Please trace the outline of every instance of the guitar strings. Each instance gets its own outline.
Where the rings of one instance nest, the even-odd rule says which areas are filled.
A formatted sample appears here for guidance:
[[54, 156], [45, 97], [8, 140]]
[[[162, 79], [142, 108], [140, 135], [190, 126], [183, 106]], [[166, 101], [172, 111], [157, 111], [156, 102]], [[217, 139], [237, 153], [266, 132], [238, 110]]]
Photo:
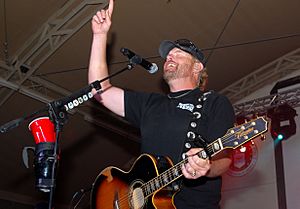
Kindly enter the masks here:
[[[158, 176], [152, 179], [141, 186], [142, 189], [147, 191], [145, 187], [148, 187], [149, 192], [147, 193], [146, 197], [148, 197], [156, 191], [165, 186], [166, 186], [178, 178], [181, 177], [182, 173], [181, 172], [181, 166], [185, 163], [187, 163], [188, 159], [185, 159], [174, 166], [173, 166], [162, 173]], [[159, 185], [156, 184], [158, 183]], [[169, 179], [166, 179], [167, 178]], [[170, 179], [172, 180], [169, 180]]]
[[[141, 188], [143, 192], [144, 197], [143, 195], [141, 198], [137, 198], [137, 201], [143, 201], [155, 192], [171, 183], [183, 175], [181, 171], [181, 166], [186, 163], [188, 162], [188, 158], [186, 158], [167, 170], [160, 174], [156, 177], [145, 183], [139, 188]], [[245, 131], [240, 129], [238, 132], [230, 133], [225, 134], [221, 139], [222, 143], [227, 143], [236, 140], [234, 137], [232, 140], [232, 136], [242, 133], [243, 131]], [[132, 191], [128, 193], [130, 194], [124, 196], [120, 198], [118, 202], [119, 202], [120, 206], [128, 202], [128, 204], [133, 197]], [[249, 123], [244, 125], [245, 129], [245, 130], [252, 126], [251, 121]], [[212, 144], [213, 143], [209, 144], [208, 150], [209, 152], [213, 151]], [[178, 175], [174, 176], [174, 171], [178, 172]], [[160, 188], [156, 188], [157, 186], [156, 182], [157, 183], [158, 181], [158, 187]], [[170, 181], [167, 179], [172, 179]], [[164, 177], [169, 178], [165, 179]]]

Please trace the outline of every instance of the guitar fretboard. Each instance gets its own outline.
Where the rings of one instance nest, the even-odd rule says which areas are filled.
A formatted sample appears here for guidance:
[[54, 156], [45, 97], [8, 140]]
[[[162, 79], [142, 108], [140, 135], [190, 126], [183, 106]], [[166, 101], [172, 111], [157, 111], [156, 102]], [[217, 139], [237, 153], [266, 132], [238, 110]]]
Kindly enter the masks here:
[[144, 194], [145, 197], [151, 196], [153, 193], [168, 185], [169, 184], [179, 178], [183, 175], [181, 169], [182, 165], [185, 163], [187, 163], [188, 159], [184, 159], [184, 160], [180, 162], [174, 166], [164, 172], [158, 176], [149, 181], [142, 186], [142, 190]]

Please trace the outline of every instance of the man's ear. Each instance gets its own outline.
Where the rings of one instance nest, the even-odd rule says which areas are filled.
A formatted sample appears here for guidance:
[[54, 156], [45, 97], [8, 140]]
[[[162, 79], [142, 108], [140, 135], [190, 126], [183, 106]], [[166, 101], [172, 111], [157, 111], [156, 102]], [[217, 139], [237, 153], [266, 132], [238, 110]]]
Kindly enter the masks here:
[[197, 73], [201, 72], [202, 71], [204, 67], [202, 63], [198, 61], [197, 60], [194, 64], [194, 72]]

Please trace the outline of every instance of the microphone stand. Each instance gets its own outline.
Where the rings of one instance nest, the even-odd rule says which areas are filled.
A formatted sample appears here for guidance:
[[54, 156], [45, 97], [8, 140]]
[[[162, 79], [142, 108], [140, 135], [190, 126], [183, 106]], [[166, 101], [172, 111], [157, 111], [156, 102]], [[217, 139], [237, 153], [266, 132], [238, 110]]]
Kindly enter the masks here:
[[56, 166], [58, 162], [59, 158], [58, 147], [58, 143], [60, 138], [60, 134], [62, 130], [64, 125], [67, 121], [68, 117], [66, 112], [78, 106], [89, 99], [93, 97], [91, 92], [94, 88], [97, 92], [101, 92], [101, 82], [111, 78], [127, 70], [132, 70], [137, 63], [134, 59], [130, 59], [126, 67], [100, 80], [96, 80], [87, 86], [64, 98], [57, 100], [51, 102], [47, 104], [47, 106], [27, 116], [13, 120], [0, 126], [0, 133], [5, 133], [17, 127], [26, 120], [32, 119], [33, 117], [42, 112], [47, 111], [49, 115], [50, 119], [54, 124], [56, 135], [56, 139], [55, 139], [53, 156], [49, 156], [47, 160], [53, 160], [51, 171], [51, 179], [47, 186], [49, 186], [50, 193], [49, 196], [48, 209], [53, 209], [52, 207], [54, 194], [55, 182]]

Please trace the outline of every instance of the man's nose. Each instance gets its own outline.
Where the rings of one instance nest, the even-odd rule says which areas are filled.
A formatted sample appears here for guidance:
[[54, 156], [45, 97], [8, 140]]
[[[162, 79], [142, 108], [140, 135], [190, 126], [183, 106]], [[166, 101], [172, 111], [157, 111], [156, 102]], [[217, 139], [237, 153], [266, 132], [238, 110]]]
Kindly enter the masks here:
[[167, 56], [166, 59], [167, 60], [172, 60], [174, 58], [174, 54], [170, 51]]

